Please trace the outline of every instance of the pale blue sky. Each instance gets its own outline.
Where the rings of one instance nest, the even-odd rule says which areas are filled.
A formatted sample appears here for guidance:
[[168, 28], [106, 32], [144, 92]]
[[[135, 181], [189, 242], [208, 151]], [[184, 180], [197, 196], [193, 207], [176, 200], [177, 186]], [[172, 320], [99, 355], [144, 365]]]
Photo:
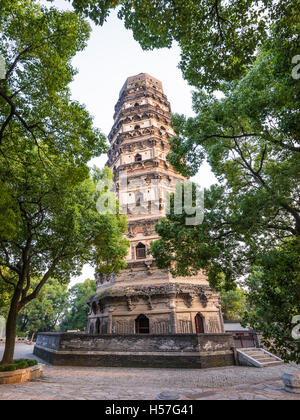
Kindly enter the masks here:
[[[92, 32], [86, 49], [74, 58], [73, 63], [78, 72], [71, 86], [72, 97], [85, 105], [94, 118], [94, 124], [107, 136], [113, 123], [114, 106], [117, 101], [119, 93], [127, 77], [144, 72], [149, 74], [162, 81], [164, 90], [171, 104], [173, 112], [185, 114], [187, 116], [193, 116], [191, 93], [192, 89], [183, 79], [180, 71], [177, 66], [180, 59], [180, 48], [174, 43], [172, 49], [163, 49], [151, 51], [143, 51], [138, 43], [133, 38], [131, 31], [126, 30], [114, 10], [103, 27], [98, 27], [92, 24]], [[215, 179], [207, 164], [203, 165], [195, 179], [201, 186], [206, 187], [214, 183]], [[82, 276], [73, 279], [72, 284], [87, 278], [93, 278], [94, 269], [85, 265]], [[107, 157], [103, 155], [93, 160], [89, 163], [103, 168]], [[55, 0], [54, 5], [61, 7], [69, 7], [67, 2], [63, 0]]]

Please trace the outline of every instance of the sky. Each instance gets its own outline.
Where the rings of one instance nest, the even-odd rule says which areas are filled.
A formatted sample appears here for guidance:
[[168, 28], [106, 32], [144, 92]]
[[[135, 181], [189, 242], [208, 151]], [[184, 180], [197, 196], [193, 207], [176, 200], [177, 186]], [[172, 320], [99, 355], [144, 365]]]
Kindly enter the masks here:
[[[91, 24], [92, 32], [87, 47], [73, 59], [73, 66], [79, 71], [71, 85], [72, 99], [76, 100], [85, 105], [87, 109], [94, 118], [94, 125], [100, 129], [107, 136], [113, 124], [114, 107], [118, 99], [119, 93], [124, 83], [128, 77], [142, 73], [147, 73], [162, 81], [164, 90], [171, 104], [172, 112], [183, 114], [188, 117], [194, 115], [192, 107], [192, 88], [183, 80], [181, 72], [177, 67], [180, 60], [180, 48], [174, 43], [171, 49], [162, 49], [151, 51], [143, 51], [139, 44], [133, 38], [131, 31], [125, 29], [123, 24], [117, 17], [117, 11], [113, 11], [102, 28]], [[203, 187], [208, 187], [216, 181], [207, 164], [203, 164], [197, 176], [192, 179]], [[85, 265], [81, 276], [72, 279], [71, 285], [89, 278], [94, 278], [94, 268]], [[103, 168], [107, 159], [106, 154], [92, 160], [89, 164]], [[57, 0], [53, 3], [59, 7], [66, 8], [68, 4], [63, 0]], [[41, 1], [43, 3], [49, 5], [49, 3]]]

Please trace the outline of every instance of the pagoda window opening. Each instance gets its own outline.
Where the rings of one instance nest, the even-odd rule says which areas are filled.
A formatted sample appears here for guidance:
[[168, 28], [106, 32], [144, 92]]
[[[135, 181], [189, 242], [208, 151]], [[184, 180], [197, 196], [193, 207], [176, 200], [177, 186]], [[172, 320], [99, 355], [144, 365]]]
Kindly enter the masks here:
[[140, 207], [141, 205], [142, 200], [143, 202], [143, 194], [140, 192], [139, 191], [136, 195], [136, 207]]
[[142, 259], [146, 258], [146, 246], [140, 242], [136, 247], [136, 258], [138, 259]]
[[136, 125], [134, 128], [135, 130], [140, 129], [140, 125]]
[[135, 156], [135, 162], [141, 162], [142, 160], [142, 155], [138, 154], [136, 155]]

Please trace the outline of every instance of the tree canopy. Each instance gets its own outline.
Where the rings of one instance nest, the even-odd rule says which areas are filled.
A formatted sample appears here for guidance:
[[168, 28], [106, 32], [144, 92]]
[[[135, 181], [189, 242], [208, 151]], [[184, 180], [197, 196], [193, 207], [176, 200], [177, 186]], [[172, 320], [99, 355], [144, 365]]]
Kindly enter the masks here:
[[[4, 279], [0, 275], [0, 316], [2, 316], [6, 319], [9, 310], [9, 306], [11, 299], [13, 291], [13, 290], [12, 286], [11, 286], [2, 280]], [[9, 272], [9, 270], [5, 269], [1, 268], [3, 275], [7, 276]]]
[[86, 163], [93, 157], [105, 152], [105, 137], [92, 125], [92, 118], [82, 105], [75, 101], [71, 100], [69, 85], [73, 79], [76, 72], [70, 63], [74, 56], [85, 47], [90, 34], [90, 27], [84, 20], [75, 13], [67, 12], [61, 12], [53, 8], [48, 9], [39, 5], [34, 0], [25, 0], [21, 2], [14, 0], [1, 0], [0, 29], [1, 33], [0, 52], [5, 61], [7, 71], [4, 79], [0, 80], [0, 140], [1, 154], [7, 159], [14, 159], [6, 153], [10, 147], [17, 144], [20, 137], [27, 139], [26, 147], [36, 146], [40, 156], [44, 161], [48, 162], [47, 153], [57, 153], [78, 165]]
[[72, 330], [77, 330], [82, 331], [86, 330], [89, 309], [90, 309], [87, 303], [88, 299], [96, 292], [96, 281], [87, 279], [83, 283], [79, 283], [70, 288], [69, 292], [69, 296], [68, 303], [65, 309], [63, 318], [59, 328], [63, 331]]
[[[96, 180], [102, 175], [97, 173], [93, 182], [85, 168], [74, 168], [64, 159], [55, 155], [50, 155], [55, 171], [51, 171], [38, 157], [38, 152], [35, 148], [31, 153], [23, 154], [22, 163], [17, 163], [5, 173], [5, 183], [10, 186], [9, 193], [19, 210], [19, 215], [16, 226], [16, 232], [12, 239], [0, 238], [0, 266], [8, 270], [10, 275], [6, 276], [2, 269], [0, 273], [3, 281], [13, 292], [7, 325], [14, 325], [17, 314], [26, 305], [38, 296], [41, 289], [51, 277], [62, 283], [68, 283], [71, 277], [80, 274], [83, 265], [87, 263], [95, 265], [97, 260], [107, 258], [97, 245], [97, 238], [107, 231], [107, 225], [113, 224], [116, 235], [112, 239], [114, 248], [118, 246], [118, 239], [120, 246], [114, 257], [112, 267], [123, 266], [118, 262], [127, 251], [127, 246], [122, 237], [126, 228], [124, 216], [100, 215], [96, 208], [97, 196], [102, 193], [97, 191]], [[40, 280], [32, 289], [32, 280], [38, 276]], [[109, 235], [106, 244], [109, 248], [111, 244]]]
[[[66, 284], [60, 284], [57, 280], [49, 279], [48, 281], [41, 290], [37, 298], [33, 300], [21, 310], [18, 317], [17, 326], [18, 335], [21, 333], [31, 337], [37, 333], [43, 331], [51, 332], [56, 330], [62, 318], [68, 303], [68, 298], [69, 294]], [[35, 287], [39, 280], [32, 282], [32, 291]]]
[[74, 10], [93, 20], [96, 24], [103, 25], [112, 9], [118, 8], [118, 17], [123, 21], [126, 28], [132, 30], [134, 38], [138, 41], [143, 49], [148, 50], [165, 47], [171, 48], [173, 41], [177, 42], [181, 49], [181, 60], [179, 64], [185, 79], [194, 86], [210, 89], [222, 89], [224, 81], [238, 80], [255, 61], [257, 48], [261, 47], [269, 35], [270, 28], [275, 24], [285, 27], [287, 22], [298, 25], [299, 3], [295, 0], [283, 0], [279, 2], [275, 0], [231, 0], [227, 1], [219, 0], [114, 0], [87, 0], [83, 2], [79, 0], [65, 0], [73, 5]]
[[[300, 90], [298, 81], [292, 78], [292, 58], [297, 50], [297, 43], [292, 41], [289, 45], [282, 43], [283, 33], [275, 31], [272, 37], [265, 44], [252, 68], [237, 82], [227, 83], [224, 97], [217, 99], [214, 95], [199, 91], [194, 94], [194, 106], [197, 116], [193, 119], [178, 115], [174, 115], [174, 124], [177, 135], [171, 142], [172, 152], [169, 156], [170, 162], [184, 175], [192, 175], [196, 173], [204, 159], [208, 160], [219, 182], [205, 192], [205, 217], [202, 225], [195, 227], [185, 226], [185, 217], [171, 213], [167, 220], [160, 223], [157, 230], [163, 239], [153, 251], [158, 260], [164, 259], [170, 266], [172, 261], [178, 274], [187, 274], [190, 268], [205, 268], [216, 287], [220, 273], [225, 273], [228, 283], [235, 281], [244, 274], [249, 273], [256, 257], [279, 244], [283, 239], [300, 235], [299, 191], [300, 177], [299, 100]], [[290, 36], [292, 40], [296, 30], [290, 27]], [[162, 257], [162, 248], [166, 255]]]
[[[299, 258], [300, 215], [299, 200], [300, 170], [299, 105], [300, 89], [299, 80], [293, 76], [294, 58], [299, 53], [299, 14], [294, 14], [299, 4], [281, 2], [282, 12], [278, 21], [273, 21], [263, 42], [258, 46], [253, 64], [236, 79], [224, 80], [222, 84], [223, 95], [218, 97], [213, 93], [199, 88], [192, 96], [196, 118], [187, 118], [176, 114], [173, 119], [177, 136], [171, 140], [172, 151], [168, 157], [176, 169], [186, 176], [195, 174], [206, 158], [219, 182], [205, 192], [205, 211], [202, 226], [185, 226], [186, 214], [177, 215], [172, 207], [169, 215], [159, 223], [156, 229], [162, 238], [152, 245], [152, 252], [160, 267], [169, 267], [175, 275], [189, 275], [195, 270], [203, 269], [207, 272], [211, 285], [216, 288], [234, 289], [238, 283], [249, 287], [249, 301], [260, 310], [245, 318], [262, 334], [272, 350], [277, 349], [285, 360], [299, 360], [299, 347], [291, 342], [292, 315], [299, 311], [299, 292], [290, 293], [293, 287], [298, 290], [299, 268], [297, 262]], [[285, 316], [279, 312], [286, 307]]]
[[287, 362], [293, 361], [300, 363], [300, 340], [294, 339], [292, 335], [293, 330], [296, 326], [293, 318], [299, 316], [300, 312], [300, 264], [299, 260], [300, 248], [300, 242], [296, 239], [283, 242], [282, 246], [263, 255], [257, 260], [257, 264], [247, 282], [248, 289], [247, 300], [247, 305], [249, 309], [243, 316], [245, 325], [247, 323], [254, 329], [263, 333], [262, 342], [270, 351], [279, 354], [281, 358]]
[[222, 309], [224, 320], [230, 321], [241, 320], [246, 310], [246, 300], [247, 294], [244, 289], [237, 288], [234, 290], [227, 290], [229, 291], [221, 290], [221, 297]]

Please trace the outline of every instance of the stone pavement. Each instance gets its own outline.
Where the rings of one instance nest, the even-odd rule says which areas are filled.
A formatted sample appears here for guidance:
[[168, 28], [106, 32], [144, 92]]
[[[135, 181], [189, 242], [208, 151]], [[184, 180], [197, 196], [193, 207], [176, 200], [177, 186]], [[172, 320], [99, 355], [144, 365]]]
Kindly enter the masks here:
[[[261, 369], [248, 367], [230, 367], [210, 369], [139, 369], [135, 368], [63, 367], [46, 366], [43, 377], [39, 380], [17, 385], [0, 385], [0, 400], [95, 400], [128, 400], [135, 399], [142, 400], [155, 399], [162, 391], [171, 391], [179, 393], [183, 399], [212, 400], [276, 400], [280, 399], [295, 400], [300, 400], [300, 395], [291, 394], [284, 391], [281, 377], [284, 372], [293, 373], [300, 373], [300, 366], [290, 364], [270, 367]], [[33, 345], [17, 344], [15, 357], [37, 358], [32, 355]], [[0, 345], [0, 357], [4, 346]]]

